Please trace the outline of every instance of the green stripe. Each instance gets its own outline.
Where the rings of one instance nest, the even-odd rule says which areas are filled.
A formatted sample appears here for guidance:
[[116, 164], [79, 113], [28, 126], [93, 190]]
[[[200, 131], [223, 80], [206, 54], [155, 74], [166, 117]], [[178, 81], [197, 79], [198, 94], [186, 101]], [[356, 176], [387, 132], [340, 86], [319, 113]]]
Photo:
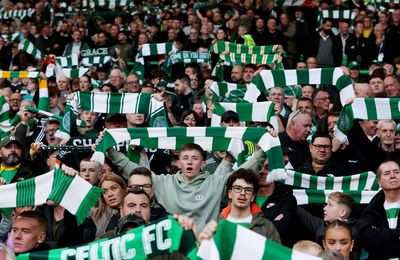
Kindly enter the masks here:
[[325, 183], [325, 189], [328, 190], [332, 190], [334, 187], [334, 178], [332, 177], [327, 177]]
[[378, 120], [377, 111], [376, 103], [374, 98], [365, 98], [365, 102], [367, 110], [367, 115], [369, 120]]
[[397, 218], [399, 214], [399, 210], [400, 210], [399, 208], [389, 208], [391, 209], [386, 209], [385, 211], [388, 219], [392, 219]]
[[[216, 232], [213, 238], [218, 249], [220, 255], [220, 259], [231, 259], [235, 245], [236, 238], [237, 234], [237, 226], [238, 225], [235, 224], [231, 225], [223, 225], [223, 227]], [[221, 223], [226, 221], [228, 220], [223, 220], [219, 222]]]
[[28, 206], [32, 206], [36, 205], [35, 202], [35, 188], [36, 186], [34, 177], [30, 179], [20, 182], [16, 183], [17, 194], [16, 203], [16, 207]]
[[54, 172], [54, 180], [52, 186], [52, 190], [48, 198], [48, 199], [53, 201], [59, 204], [63, 198], [66, 192], [73, 180], [73, 178], [65, 174], [59, 169], [55, 169]]
[[389, 100], [390, 104], [390, 108], [392, 117], [394, 119], [396, 119], [400, 118], [400, 108], [398, 104], [399, 104], [399, 100], [398, 98], [394, 99], [390, 98]]
[[325, 190], [312, 190], [306, 189], [305, 191], [307, 195], [308, 199], [308, 204], [317, 203], [324, 203], [326, 201], [326, 197], [324, 191]]
[[271, 259], [288, 260], [292, 259], [292, 250], [275, 242], [271, 240], [266, 240], [265, 246], [264, 249], [264, 253], [262, 259]]
[[122, 101], [123, 95], [113, 95], [109, 96], [108, 105], [109, 103], [109, 113], [121, 113], [122, 106], [123, 102]]
[[272, 72], [274, 82], [274, 86], [286, 86], [286, 79], [285, 74], [283, 70], [276, 70]]
[[294, 177], [293, 186], [297, 187], [301, 187], [302, 179], [303, 174], [298, 172], [294, 172]]
[[[350, 190], [351, 182], [351, 176], [346, 176], [343, 178], [342, 185], [342, 190]], [[361, 174], [361, 177], [360, 177], [358, 189], [359, 189], [359, 191], [361, 186], [363, 187], [362, 190], [364, 190], [366, 184], [366, 180], [368, 180], [364, 177], [365, 176]], [[362, 184], [360, 185], [360, 183], [364, 183]]]
[[[364, 173], [360, 174], [360, 177], [358, 183], [358, 190], [365, 190], [366, 185], [367, 183], [368, 177], [368, 173]], [[346, 187], [348, 186], [341, 188], [344, 190], [350, 190], [350, 187]], [[351, 179], [351, 176], [347, 176], [350, 177]]]
[[305, 70], [296, 70], [298, 84], [302, 85], [303, 84], [309, 84], [310, 80], [309, 77], [310, 73], [309, 75], [309, 70], [307, 69], [303, 69]]
[[276, 146], [274, 147], [273, 147], [266, 152], [268, 159], [269, 165], [269, 169], [283, 169], [285, 165], [284, 164], [283, 158], [282, 155], [282, 151], [281, 146]]
[[333, 76], [334, 68], [325, 68], [321, 70], [321, 84], [332, 84], [333, 82]]

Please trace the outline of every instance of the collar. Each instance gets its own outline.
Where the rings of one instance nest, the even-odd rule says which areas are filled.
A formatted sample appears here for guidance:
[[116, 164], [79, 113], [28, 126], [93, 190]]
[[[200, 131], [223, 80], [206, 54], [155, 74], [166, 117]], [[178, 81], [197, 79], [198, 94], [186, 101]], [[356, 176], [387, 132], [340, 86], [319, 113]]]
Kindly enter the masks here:
[[0, 172], [6, 171], [10, 171], [18, 169], [20, 167], [21, 163], [17, 165], [12, 167], [7, 167], [2, 164], [0, 166]]
[[[230, 213], [232, 208], [232, 206], [230, 203], [228, 206], [221, 211], [220, 216], [226, 219]], [[254, 202], [250, 205], [251, 214], [253, 217], [256, 213], [261, 212], [262, 212], [260, 208]]]

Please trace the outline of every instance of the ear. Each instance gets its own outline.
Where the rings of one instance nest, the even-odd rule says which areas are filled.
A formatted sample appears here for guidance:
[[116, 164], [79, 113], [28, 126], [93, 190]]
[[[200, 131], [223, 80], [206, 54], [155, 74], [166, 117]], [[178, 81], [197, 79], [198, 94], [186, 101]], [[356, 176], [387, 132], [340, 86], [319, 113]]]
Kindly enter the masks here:
[[46, 238], [46, 232], [41, 232], [38, 237], [37, 242], [38, 243], [40, 244], [44, 242]]
[[232, 200], [232, 190], [228, 190], [228, 195], [227, 193], [229, 200]]
[[202, 172], [203, 169], [206, 165], [206, 161], [202, 161], [200, 169], [201, 169]]
[[353, 249], [354, 243], [354, 239], [353, 241], [352, 239], [351, 244], [350, 253]]
[[252, 204], [255, 200], [256, 196], [257, 195], [253, 194], [250, 200]]
[[344, 218], [347, 214], [347, 209], [343, 207], [343, 208], [340, 209], [339, 214], [340, 219], [342, 220], [346, 219]]
[[176, 162], [176, 166], [177, 165], [179, 169], [182, 169], [182, 164], [179, 158]]
[[326, 245], [326, 241], [325, 240], [321, 241], [323, 242], [323, 247], [325, 251], [327, 249]]

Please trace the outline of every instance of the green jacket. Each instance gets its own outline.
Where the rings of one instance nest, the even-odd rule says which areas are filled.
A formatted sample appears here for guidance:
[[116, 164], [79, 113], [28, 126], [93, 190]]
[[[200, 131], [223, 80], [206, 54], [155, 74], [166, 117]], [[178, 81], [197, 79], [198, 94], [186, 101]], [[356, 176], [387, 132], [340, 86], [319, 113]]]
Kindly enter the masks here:
[[[198, 225], [200, 232], [206, 223], [218, 217], [220, 204], [224, 191], [226, 182], [232, 173], [230, 164], [223, 160], [214, 174], [208, 172], [204, 172], [188, 183], [183, 179], [182, 172], [166, 175], [157, 175], [152, 172], [152, 179], [156, 197], [159, 203], [164, 206], [166, 210], [172, 214], [182, 214], [194, 218]], [[126, 156], [116, 151], [112, 151], [109, 156], [113, 163], [117, 166], [124, 176], [129, 176], [129, 173], [138, 166], [129, 160]], [[256, 172], [260, 169], [264, 161], [264, 152], [259, 151], [239, 168], [251, 169]]]

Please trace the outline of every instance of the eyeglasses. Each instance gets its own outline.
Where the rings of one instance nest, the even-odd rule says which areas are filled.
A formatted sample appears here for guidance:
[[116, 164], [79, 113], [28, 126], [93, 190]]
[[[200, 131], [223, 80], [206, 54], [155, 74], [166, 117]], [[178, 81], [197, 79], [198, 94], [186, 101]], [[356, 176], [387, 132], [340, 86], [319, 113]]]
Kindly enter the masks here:
[[328, 150], [332, 148], [332, 145], [324, 145], [312, 144], [315, 148], [316, 150], [320, 150], [325, 149], [323, 150]]
[[241, 193], [244, 189], [245, 194], [250, 195], [252, 195], [254, 193], [254, 189], [250, 187], [243, 187], [239, 185], [234, 185], [233, 184], [232, 189], [235, 193]]
[[130, 184], [129, 188], [141, 189], [147, 191], [151, 189], [152, 189], [152, 184], [135, 185], [133, 185], [135, 184], [131, 185]]
[[48, 133], [54, 133], [59, 129], [49, 129], [45, 130], [46, 135]]

